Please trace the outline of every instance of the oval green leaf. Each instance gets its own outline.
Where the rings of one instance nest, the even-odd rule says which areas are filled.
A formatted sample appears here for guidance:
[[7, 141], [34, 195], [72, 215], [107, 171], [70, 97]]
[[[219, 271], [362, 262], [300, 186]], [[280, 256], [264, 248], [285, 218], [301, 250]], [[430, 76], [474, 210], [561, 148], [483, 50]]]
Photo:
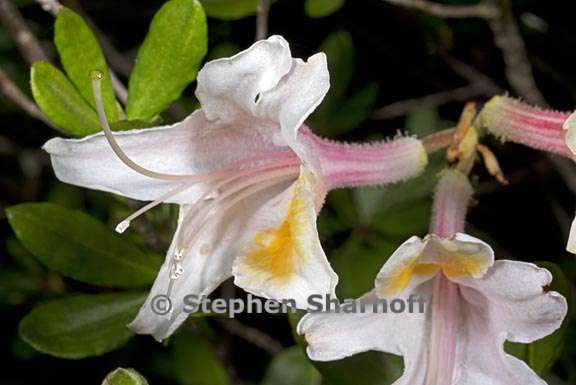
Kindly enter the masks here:
[[315, 18], [320, 18], [328, 16], [332, 14], [341, 8], [344, 4], [346, 0], [306, 0], [305, 5], [305, 12], [308, 17]]
[[179, 384], [184, 385], [229, 385], [231, 381], [222, 362], [217, 357], [212, 347], [209, 342], [193, 333], [188, 329], [183, 329], [174, 337], [173, 351], [175, 367], [175, 374]]
[[148, 385], [148, 381], [140, 374], [136, 370], [129, 368], [128, 369], [122, 368], [118, 368], [112, 372], [107, 375], [102, 384], [103, 385]]
[[100, 355], [118, 348], [125, 344], [134, 334], [125, 325], [132, 320], [145, 298], [145, 294], [121, 293], [111, 294], [83, 295], [55, 300], [39, 305], [23, 318], [19, 325], [19, 333], [22, 339], [39, 351], [57, 357], [71, 359], [77, 359]]
[[152, 283], [162, 260], [159, 256], [144, 252], [124, 237], [109, 229], [106, 225], [79, 211], [66, 209], [51, 203], [28, 203], [10, 207], [6, 210], [8, 219], [18, 238], [40, 261], [50, 268], [66, 276], [86, 283], [108, 287], [138, 287]]
[[31, 71], [31, 88], [34, 99], [42, 111], [49, 119], [66, 133], [72, 136], [82, 137], [99, 131], [100, 127], [99, 121], [96, 113], [86, 101], [75, 87], [63, 73], [55, 67], [48, 63], [40, 61], [33, 64]]
[[202, 3], [206, 12], [209, 17], [224, 20], [237, 20], [254, 15], [257, 11], [259, 0], [202, 0]]
[[323, 382], [321, 375], [315, 367], [310, 362], [307, 358], [303, 350], [298, 346], [294, 346], [283, 351], [272, 360], [266, 372], [262, 385], [319, 385]]
[[149, 31], [138, 53], [136, 64], [129, 81], [129, 94], [126, 109], [127, 119], [150, 119], [165, 109], [174, 101], [179, 98], [182, 92], [196, 77], [199, 66], [207, 51], [207, 31], [206, 18], [203, 8], [197, 0], [172, 0], [165, 3], [152, 20]]
[[88, 103], [95, 107], [92, 89], [91, 71], [98, 70], [105, 75], [102, 84], [102, 94], [105, 110], [109, 121], [113, 122], [119, 119], [118, 105], [116, 101], [108, 67], [102, 50], [94, 34], [84, 20], [72, 10], [65, 7], [60, 10], [56, 19], [54, 41], [59, 54], [62, 65], [68, 76]]

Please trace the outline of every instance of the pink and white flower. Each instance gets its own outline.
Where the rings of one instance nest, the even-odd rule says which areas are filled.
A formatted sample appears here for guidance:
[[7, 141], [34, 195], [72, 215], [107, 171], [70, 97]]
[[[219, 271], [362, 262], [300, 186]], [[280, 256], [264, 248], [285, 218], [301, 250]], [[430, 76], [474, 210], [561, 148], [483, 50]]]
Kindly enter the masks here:
[[[293, 298], [301, 308], [310, 294], [333, 294], [338, 278], [331, 268], [321, 247], [316, 227], [316, 217], [329, 190], [339, 187], [385, 184], [404, 180], [421, 173], [428, 159], [421, 142], [414, 138], [402, 137], [392, 141], [366, 145], [336, 143], [316, 136], [302, 123], [322, 100], [330, 86], [325, 54], [319, 53], [304, 61], [292, 58], [287, 42], [279, 36], [273, 36], [232, 57], [208, 62], [199, 73], [196, 94], [202, 107], [182, 121], [173, 125], [112, 133], [100, 107], [99, 114], [105, 132], [77, 140], [51, 139], [43, 148], [50, 153], [56, 175], [64, 182], [151, 202], [118, 225], [117, 230], [122, 233], [138, 215], [161, 203], [174, 203], [180, 206], [178, 228], [149, 297], [131, 326], [138, 333], [152, 334], [159, 340], [166, 338], [187, 318], [183, 299], [187, 294], [206, 295], [232, 275], [237, 285], [252, 293], [274, 299]], [[157, 295], [168, 295], [173, 306], [169, 315], [154, 314], [149, 301]]]
[[[401, 355], [404, 360], [404, 373], [393, 385], [539, 385], [546, 384], [524, 362], [504, 352], [503, 345], [506, 340], [521, 343], [529, 343], [549, 335], [559, 328], [567, 312], [567, 302], [560, 294], [544, 289], [553, 279], [549, 272], [533, 264], [515, 261], [494, 261], [494, 253], [491, 247], [481, 240], [460, 232], [446, 234], [462, 226], [463, 221], [436, 220], [432, 227], [439, 231], [424, 238], [412, 237], [399, 247], [385, 264], [377, 276], [374, 289], [357, 300], [357, 308], [372, 309], [371, 303], [380, 298], [408, 298], [412, 295], [427, 296], [430, 300], [424, 313], [387, 313], [370, 311], [365, 313], [311, 313], [303, 317], [298, 326], [298, 333], [304, 335], [308, 344], [307, 353], [311, 359], [321, 361], [338, 360], [361, 352], [376, 350]], [[450, 171], [441, 182], [452, 179], [449, 183], [462, 184], [455, 194], [446, 194], [446, 200], [435, 206], [436, 210], [460, 211], [469, 194], [458, 172]], [[455, 203], [456, 207], [441, 207]]]

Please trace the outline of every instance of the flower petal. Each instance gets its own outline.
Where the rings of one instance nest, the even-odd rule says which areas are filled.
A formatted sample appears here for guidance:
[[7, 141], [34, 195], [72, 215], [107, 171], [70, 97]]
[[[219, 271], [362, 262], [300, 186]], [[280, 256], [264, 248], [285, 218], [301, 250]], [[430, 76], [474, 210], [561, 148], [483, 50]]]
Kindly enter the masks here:
[[320, 243], [316, 227], [315, 186], [314, 175], [302, 167], [299, 179], [276, 200], [268, 202], [263, 209], [269, 215], [261, 231], [257, 233], [243, 253], [234, 263], [235, 284], [254, 294], [273, 299], [294, 299], [299, 308], [306, 308], [309, 296], [315, 294], [329, 294], [335, 297], [335, 289], [338, 279], [328, 262]]
[[463, 297], [473, 306], [490, 315], [490, 322], [497, 328], [499, 333], [505, 333], [506, 339], [515, 342], [528, 343], [547, 336], [560, 327], [567, 310], [566, 299], [556, 292], [545, 292], [544, 287], [550, 284], [552, 277], [549, 271], [529, 263], [502, 260], [495, 263], [481, 279], [460, 278], [451, 279], [460, 284]]
[[280, 123], [283, 136], [287, 143], [295, 145], [298, 130], [307, 118], [322, 101], [330, 86], [330, 81], [326, 56], [323, 52], [311, 56], [306, 63], [300, 59], [294, 59], [290, 72], [283, 77], [276, 87], [261, 94], [256, 106], [256, 115], [262, 118], [273, 120]]
[[455, 385], [542, 385], [546, 384], [523, 362], [503, 352], [503, 344], [505, 340], [524, 343], [528, 343], [550, 334], [560, 326], [567, 310], [566, 300], [556, 292], [544, 292], [543, 287], [550, 283], [551, 277], [549, 272], [532, 264], [515, 261], [496, 261], [483, 278], [478, 279], [464, 278], [457, 279], [462, 297], [462, 311], [466, 314], [459, 338], [454, 380]]
[[576, 254], [576, 217], [575, 217], [572, 222], [569, 234], [569, 237], [566, 248], [570, 253]]
[[250, 201], [235, 205], [201, 228], [192, 244], [185, 245], [185, 253], [181, 262], [183, 267], [183, 273], [174, 283], [170, 298], [172, 306], [172, 314], [168, 315], [155, 314], [152, 303], [157, 295], [167, 295], [172, 258], [177, 247], [183, 247], [176, 244], [179, 232], [191, 230], [182, 225], [183, 219], [190, 210], [190, 206], [181, 207], [179, 218], [179, 226], [163, 265], [147, 299], [136, 318], [129, 326], [136, 332], [140, 334], [151, 334], [158, 340], [162, 340], [170, 336], [189, 315], [185, 307], [186, 296], [191, 295], [201, 296], [208, 295], [222, 282], [231, 276], [233, 261], [247, 242], [252, 239], [258, 230], [263, 217], [266, 217], [266, 202], [278, 196], [287, 188], [284, 184], [269, 189], [253, 196]]
[[[168, 126], [118, 132], [114, 134], [121, 148], [135, 162], [153, 171], [181, 175], [205, 174], [243, 159], [261, 154], [269, 153], [277, 148], [263, 136], [254, 135], [252, 121], [242, 120], [236, 121], [233, 126], [225, 123], [213, 123], [206, 120], [202, 111], [198, 110], [181, 122]], [[79, 139], [53, 138], [44, 145], [44, 149], [50, 154], [55, 173], [61, 181], [79, 186], [106, 191], [141, 200], [153, 200], [181, 185], [181, 181], [173, 181], [158, 180], [140, 174], [125, 165], [114, 153], [103, 134], [101, 133]], [[192, 201], [201, 190], [197, 186], [166, 201], [173, 203], [184, 203]]]
[[196, 95], [208, 119], [234, 120], [237, 115], [247, 113], [253, 116], [256, 106], [256, 99], [259, 94], [275, 87], [283, 76], [289, 72], [292, 66], [292, 59], [288, 44], [281, 36], [272, 36], [267, 39], [256, 42], [249, 48], [229, 58], [218, 59], [207, 63], [198, 73], [198, 84]]
[[[321, 361], [327, 361], [338, 360], [359, 353], [374, 350], [381, 351], [403, 356], [405, 369], [402, 377], [396, 381], [393, 385], [423, 384], [425, 379], [428, 335], [426, 334], [428, 321], [426, 313], [415, 312], [411, 313], [373, 313], [371, 304], [380, 299], [373, 290], [355, 301], [358, 309], [363, 303], [367, 312], [345, 313], [309, 313], [300, 320], [297, 329], [298, 334], [303, 335], [308, 344], [307, 351], [308, 355], [312, 360]], [[431, 289], [431, 283], [425, 283], [409, 294], [429, 294]]]
[[566, 144], [573, 154], [576, 154], [576, 111], [567, 118], [562, 127], [566, 131], [565, 136], [565, 140]]
[[441, 269], [447, 277], [467, 276], [478, 277], [482, 276], [494, 260], [494, 254], [490, 246], [478, 239], [462, 233], [457, 233], [453, 239], [443, 239], [433, 235], [429, 235], [423, 240], [415, 236], [410, 238], [395, 251], [385, 264], [377, 276], [375, 284], [376, 290], [379, 295], [386, 298], [394, 295], [430, 279]]

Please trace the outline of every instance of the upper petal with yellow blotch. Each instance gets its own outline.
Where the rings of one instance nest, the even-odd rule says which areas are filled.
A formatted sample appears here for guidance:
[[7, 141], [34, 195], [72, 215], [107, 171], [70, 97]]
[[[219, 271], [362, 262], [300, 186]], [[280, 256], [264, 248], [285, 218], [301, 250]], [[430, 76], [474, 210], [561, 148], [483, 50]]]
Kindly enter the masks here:
[[378, 295], [387, 298], [397, 295], [407, 289], [430, 279], [440, 270], [450, 279], [461, 277], [481, 278], [494, 261], [494, 253], [490, 246], [481, 240], [462, 233], [457, 233], [453, 239], [443, 239], [431, 234], [423, 239], [415, 236], [409, 239], [394, 252], [378, 274], [375, 285]]

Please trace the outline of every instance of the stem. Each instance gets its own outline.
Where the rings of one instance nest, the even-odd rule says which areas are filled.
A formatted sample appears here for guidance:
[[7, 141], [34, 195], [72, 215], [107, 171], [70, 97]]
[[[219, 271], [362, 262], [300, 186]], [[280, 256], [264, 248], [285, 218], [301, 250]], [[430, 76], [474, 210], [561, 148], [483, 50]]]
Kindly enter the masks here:
[[450, 146], [452, 143], [456, 129], [454, 128], [449, 128], [431, 134], [424, 137], [422, 140], [424, 147], [429, 154]]
[[0, 0], [0, 20], [4, 25], [14, 41], [15, 41], [22, 56], [29, 65], [37, 61], [42, 60], [48, 61], [48, 58], [42, 49], [38, 41], [35, 37], [26, 23], [18, 9], [8, 0]]
[[266, 38], [268, 34], [268, 20], [270, 5], [271, 0], [260, 0], [258, 8], [256, 24], [256, 41], [261, 40]]
[[43, 122], [54, 129], [55, 127], [44, 115], [32, 101], [18, 88], [4, 71], [1, 67], [0, 69], [0, 91], [9, 99], [31, 116]]
[[465, 227], [465, 219], [469, 202], [473, 194], [473, 189], [469, 182], [467, 175], [461, 171], [454, 169], [447, 169], [442, 173], [435, 192], [430, 229], [430, 232], [442, 238], [451, 238], [458, 232], [463, 232]]

